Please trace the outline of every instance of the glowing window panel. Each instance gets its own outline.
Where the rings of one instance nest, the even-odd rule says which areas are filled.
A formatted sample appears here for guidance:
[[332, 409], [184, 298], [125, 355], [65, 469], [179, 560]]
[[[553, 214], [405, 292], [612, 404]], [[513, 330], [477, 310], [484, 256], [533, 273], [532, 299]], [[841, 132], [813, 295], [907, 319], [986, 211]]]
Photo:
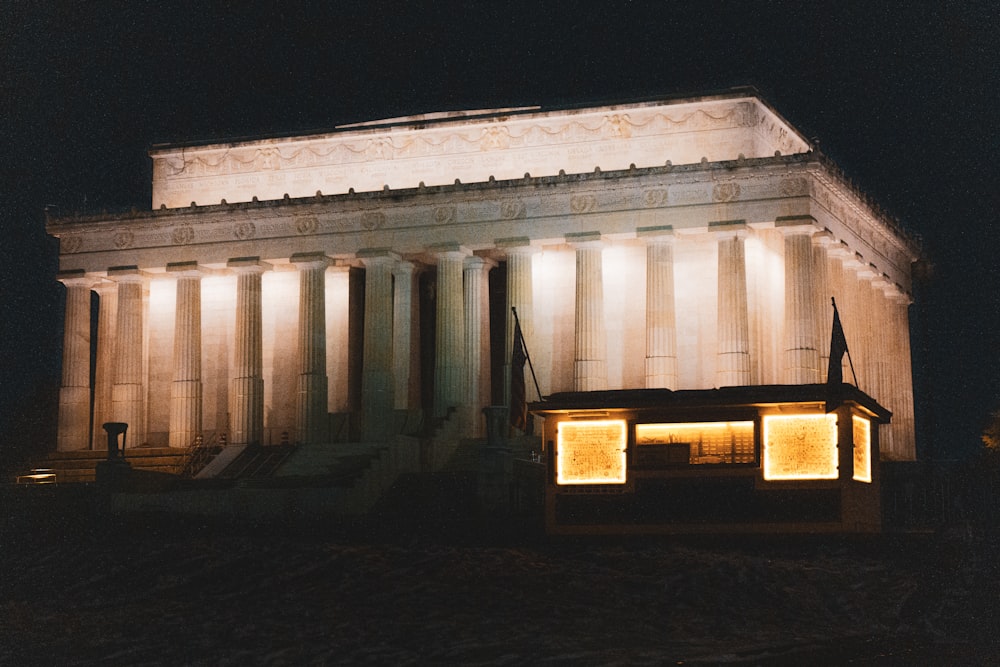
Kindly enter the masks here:
[[626, 480], [627, 427], [625, 420], [595, 420], [587, 421], [563, 422], [559, 425], [556, 448], [556, 483], [560, 485], [591, 484], [624, 484]]
[[853, 450], [854, 462], [854, 470], [853, 479], [857, 481], [871, 483], [872, 479], [871, 472], [871, 422], [867, 419], [854, 415], [853, 420], [853, 436], [854, 446]]
[[736, 422], [709, 422], [642, 424], [636, 425], [636, 443], [638, 447], [660, 445], [687, 446], [688, 452], [687, 462], [693, 464], [730, 463], [753, 463], [755, 459], [754, 444], [754, 423], [750, 420]]
[[765, 480], [834, 479], [838, 477], [837, 422], [834, 414], [809, 414], [805, 415], [768, 415], [763, 418], [763, 475]]

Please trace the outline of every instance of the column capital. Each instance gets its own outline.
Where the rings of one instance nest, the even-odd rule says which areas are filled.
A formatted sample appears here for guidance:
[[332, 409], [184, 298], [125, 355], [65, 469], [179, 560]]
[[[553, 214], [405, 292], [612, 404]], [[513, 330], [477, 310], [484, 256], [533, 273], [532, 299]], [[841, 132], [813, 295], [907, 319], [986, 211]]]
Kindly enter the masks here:
[[82, 269], [73, 270], [59, 271], [56, 276], [57, 280], [67, 286], [92, 287], [100, 281], [97, 277], [87, 273]]
[[115, 280], [120, 283], [129, 282], [143, 282], [149, 278], [149, 274], [141, 270], [135, 265], [109, 267], [107, 272], [109, 279]]
[[447, 242], [429, 245], [427, 248], [428, 252], [438, 257], [442, 257], [463, 258], [472, 255], [472, 251], [468, 248], [456, 242]]
[[813, 245], [816, 245], [829, 248], [834, 246], [837, 242], [832, 233], [828, 229], [824, 228], [812, 234]]
[[509, 237], [505, 238], [495, 239], [494, 243], [496, 247], [505, 250], [507, 254], [533, 254], [541, 250], [532, 240], [527, 237]]
[[415, 263], [403, 260], [399, 260], [394, 265], [392, 269], [393, 276], [409, 276], [411, 277], [417, 273], [418, 267]]
[[211, 270], [201, 266], [195, 261], [187, 261], [183, 262], [178, 262], [168, 263], [166, 266], [167, 273], [175, 273], [180, 277], [200, 277], [211, 271]]
[[604, 243], [602, 235], [598, 232], [593, 231], [589, 232], [577, 232], [565, 234], [565, 240], [567, 244], [577, 247], [603, 247]]
[[473, 255], [466, 258], [463, 265], [466, 270], [470, 269], [481, 268], [491, 269], [496, 267], [498, 263], [491, 259], [475, 255]]
[[746, 238], [749, 233], [749, 228], [745, 220], [735, 220], [717, 221], [709, 222], [708, 229], [709, 233], [715, 234], [719, 239], [732, 238]]
[[365, 248], [359, 250], [355, 255], [362, 263], [366, 267], [390, 264], [393, 265], [401, 260], [401, 256], [387, 248]]
[[775, 219], [774, 227], [780, 231], [786, 236], [795, 235], [811, 235], [821, 230], [815, 218], [810, 215], [799, 215], [797, 216], [780, 216]]
[[663, 225], [657, 226], [640, 227], [636, 229], [636, 234], [637, 238], [643, 239], [650, 243], [673, 243], [676, 239], [673, 225]]
[[320, 269], [324, 269], [332, 264], [332, 260], [322, 252], [305, 252], [301, 253], [296, 253], [291, 256], [289, 260], [298, 270]]
[[261, 262], [259, 257], [241, 257], [239, 258], [232, 258], [227, 261], [227, 268], [239, 273], [262, 273], [273, 268], [271, 265], [265, 262]]

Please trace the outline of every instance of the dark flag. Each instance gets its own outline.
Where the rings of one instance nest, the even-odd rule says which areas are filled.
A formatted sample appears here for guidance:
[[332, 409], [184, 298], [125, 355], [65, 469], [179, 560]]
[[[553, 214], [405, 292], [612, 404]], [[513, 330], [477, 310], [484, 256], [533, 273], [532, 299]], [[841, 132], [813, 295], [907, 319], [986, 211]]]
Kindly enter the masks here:
[[510, 406], [510, 424], [519, 430], [525, 431], [527, 427], [527, 414], [526, 391], [524, 373], [526, 358], [524, 341], [519, 322], [515, 320], [515, 327], [511, 361]]
[[842, 364], [844, 355], [848, 353], [847, 342], [836, 305], [835, 300], [831, 299], [834, 311], [831, 339], [827, 380], [827, 389], [826, 412], [829, 413], [833, 411], [840, 405], [841, 399], [840, 389], [843, 382]]
[[839, 386], [843, 381], [842, 365], [844, 356], [848, 351], [848, 346], [835, 301], [832, 298], [834, 312], [832, 329], [827, 382], [829, 384]]

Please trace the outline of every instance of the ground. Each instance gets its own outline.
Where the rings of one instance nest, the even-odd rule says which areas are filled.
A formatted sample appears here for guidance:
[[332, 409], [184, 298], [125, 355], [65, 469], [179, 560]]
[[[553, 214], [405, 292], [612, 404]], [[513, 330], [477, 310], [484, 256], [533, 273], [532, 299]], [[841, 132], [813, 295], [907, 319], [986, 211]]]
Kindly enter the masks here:
[[181, 517], [146, 516], [107, 520], [89, 496], [78, 494], [36, 502], [20, 489], [7, 489], [0, 518], [0, 664], [285, 665], [316, 664], [766, 664], [995, 664], [1000, 658], [1000, 590], [997, 559], [1000, 530], [962, 526], [946, 527], [936, 533], [875, 538], [659, 539], [550, 539], [528, 530], [449, 529], [446, 523], [383, 523], [383, 529], [319, 526], [307, 531], [279, 526], [219, 526]]

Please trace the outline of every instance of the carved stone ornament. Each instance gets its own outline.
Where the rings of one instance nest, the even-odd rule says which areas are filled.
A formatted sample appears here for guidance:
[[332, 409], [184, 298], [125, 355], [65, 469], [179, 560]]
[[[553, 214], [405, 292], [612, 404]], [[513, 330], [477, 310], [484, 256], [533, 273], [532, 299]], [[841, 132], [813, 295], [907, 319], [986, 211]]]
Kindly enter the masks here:
[[76, 253], [82, 247], [82, 239], [78, 236], [68, 236], [60, 238], [60, 247], [62, 252], [67, 254]]
[[295, 229], [297, 233], [303, 235], [312, 234], [316, 232], [318, 228], [318, 219], [314, 216], [301, 216], [295, 219]]
[[739, 199], [740, 193], [740, 188], [739, 184], [731, 182], [719, 183], [714, 186], [713, 191], [713, 199], [717, 202], [727, 202]]
[[113, 238], [114, 246], [119, 249], [125, 249], [131, 247], [134, 241], [134, 236], [132, 232], [127, 230], [116, 232]]
[[790, 178], [782, 179], [779, 184], [779, 194], [784, 197], [799, 196], [807, 194], [808, 190], [808, 184], [805, 178], [795, 177], [797, 178]]
[[510, 134], [508, 128], [501, 126], [492, 126], [482, 132], [483, 134], [480, 143], [480, 149], [484, 151], [509, 148], [510, 144]]
[[433, 216], [436, 224], [446, 224], [454, 221], [456, 213], [454, 206], [443, 206], [435, 208]]
[[591, 212], [597, 208], [597, 198], [593, 195], [588, 194], [586, 195], [575, 195], [570, 197], [570, 209], [573, 214], [579, 214]]
[[386, 217], [382, 211], [369, 211], [362, 214], [361, 219], [361, 224], [362, 228], [368, 231], [373, 231], [381, 228], [385, 225]]
[[525, 217], [525, 206], [523, 202], [518, 200], [508, 200], [500, 202], [500, 214], [502, 219], [517, 219]]
[[668, 198], [668, 192], [667, 188], [657, 188], [644, 191], [642, 195], [642, 200], [644, 205], [651, 208], [663, 206], [667, 204]]
[[234, 237], [240, 240], [249, 240], [254, 238], [256, 234], [256, 228], [253, 222], [245, 221], [236, 224], [234, 227]]
[[194, 229], [189, 225], [180, 225], [174, 228], [172, 234], [172, 240], [175, 245], [183, 245], [190, 244], [194, 239]]

